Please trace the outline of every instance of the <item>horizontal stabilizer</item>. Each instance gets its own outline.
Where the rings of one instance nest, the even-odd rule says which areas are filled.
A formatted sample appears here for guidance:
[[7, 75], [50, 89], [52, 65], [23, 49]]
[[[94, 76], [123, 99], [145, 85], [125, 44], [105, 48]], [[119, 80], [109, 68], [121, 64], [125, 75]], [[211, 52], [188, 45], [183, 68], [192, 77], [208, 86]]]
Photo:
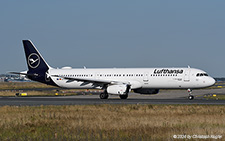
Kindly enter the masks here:
[[38, 76], [38, 74], [34, 73], [36, 74], [30, 74], [18, 72], [9, 72], [9, 74], [15, 74], [28, 76]]

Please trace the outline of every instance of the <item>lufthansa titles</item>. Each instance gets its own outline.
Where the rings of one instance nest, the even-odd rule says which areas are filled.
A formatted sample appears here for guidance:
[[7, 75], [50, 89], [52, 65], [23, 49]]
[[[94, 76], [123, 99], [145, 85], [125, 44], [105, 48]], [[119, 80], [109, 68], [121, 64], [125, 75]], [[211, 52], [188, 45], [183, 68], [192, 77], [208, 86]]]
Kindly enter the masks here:
[[154, 72], [154, 74], [182, 74], [183, 72], [183, 70], [181, 69], [155, 69]]

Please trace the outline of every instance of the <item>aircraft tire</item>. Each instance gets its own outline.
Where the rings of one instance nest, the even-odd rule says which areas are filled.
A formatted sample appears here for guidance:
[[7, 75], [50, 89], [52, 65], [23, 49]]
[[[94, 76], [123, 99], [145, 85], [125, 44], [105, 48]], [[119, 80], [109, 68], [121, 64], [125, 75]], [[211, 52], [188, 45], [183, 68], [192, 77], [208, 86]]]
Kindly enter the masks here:
[[128, 98], [128, 94], [124, 95], [119, 95], [121, 99], [127, 99]]
[[189, 100], [193, 100], [195, 98], [193, 97], [195, 96], [192, 95], [188, 96], [188, 98]]
[[100, 95], [100, 99], [108, 99], [108, 93], [101, 93]]

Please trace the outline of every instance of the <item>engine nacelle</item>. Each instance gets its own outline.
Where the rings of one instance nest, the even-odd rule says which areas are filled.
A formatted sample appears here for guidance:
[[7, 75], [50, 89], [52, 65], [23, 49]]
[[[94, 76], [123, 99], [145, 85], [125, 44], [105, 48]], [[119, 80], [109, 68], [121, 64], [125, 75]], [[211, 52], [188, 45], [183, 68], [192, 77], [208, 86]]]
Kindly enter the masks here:
[[136, 93], [145, 94], [149, 94], [149, 95], [153, 94], [157, 94], [159, 91], [159, 89], [150, 89], [141, 88], [137, 89], [132, 90]]
[[108, 93], [112, 94], [123, 95], [128, 93], [129, 91], [129, 86], [125, 85], [110, 85], [112, 86], [108, 86], [106, 90], [107, 90]]

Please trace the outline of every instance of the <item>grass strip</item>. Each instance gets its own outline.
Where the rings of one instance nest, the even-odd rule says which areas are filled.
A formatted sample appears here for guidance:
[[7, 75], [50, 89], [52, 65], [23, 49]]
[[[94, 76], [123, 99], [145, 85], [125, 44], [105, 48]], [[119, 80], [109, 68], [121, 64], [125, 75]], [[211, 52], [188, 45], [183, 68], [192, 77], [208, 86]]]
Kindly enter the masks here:
[[0, 107], [0, 140], [173, 140], [173, 135], [221, 135], [225, 138], [225, 110], [224, 106], [210, 105], [211, 106], [205, 105], [76, 105], [72, 106], [44, 106], [32, 107], [24, 106], [20, 107], [16, 106], [6, 106]]

